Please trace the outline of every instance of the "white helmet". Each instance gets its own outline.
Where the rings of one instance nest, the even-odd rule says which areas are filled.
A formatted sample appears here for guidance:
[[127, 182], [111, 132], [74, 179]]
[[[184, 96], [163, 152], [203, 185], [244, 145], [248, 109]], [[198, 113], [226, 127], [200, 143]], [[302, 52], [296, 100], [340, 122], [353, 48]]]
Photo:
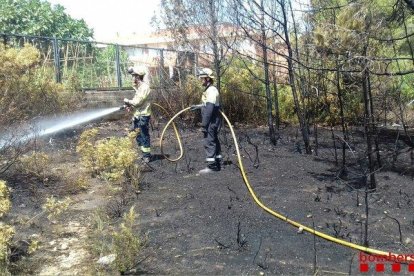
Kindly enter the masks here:
[[214, 79], [213, 71], [209, 68], [202, 68], [199, 72], [198, 76], [201, 78], [206, 77], [210, 77], [208, 78]]
[[135, 67], [131, 67], [128, 69], [128, 73], [132, 75], [137, 75], [144, 76], [146, 73], [146, 68], [142, 66], [133, 66]]

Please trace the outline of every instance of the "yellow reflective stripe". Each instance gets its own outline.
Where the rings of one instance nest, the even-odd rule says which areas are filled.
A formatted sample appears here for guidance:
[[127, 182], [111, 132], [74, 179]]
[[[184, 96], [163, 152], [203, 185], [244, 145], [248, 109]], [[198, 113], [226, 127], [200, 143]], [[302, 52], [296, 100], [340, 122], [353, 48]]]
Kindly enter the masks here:
[[141, 151], [145, 153], [150, 153], [151, 149], [152, 148], [148, 147], [141, 146]]

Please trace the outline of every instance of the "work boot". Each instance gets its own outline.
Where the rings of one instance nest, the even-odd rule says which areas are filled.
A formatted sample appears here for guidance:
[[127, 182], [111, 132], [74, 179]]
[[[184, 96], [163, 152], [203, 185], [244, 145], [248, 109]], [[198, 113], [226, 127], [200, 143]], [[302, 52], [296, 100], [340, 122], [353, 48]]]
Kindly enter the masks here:
[[216, 162], [212, 163], [211, 163], [207, 165], [207, 167], [199, 171], [199, 174], [207, 174], [213, 172], [220, 171], [220, 164]]
[[222, 155], [217, 155], [215, 158], [215, 162], [218, 169], [219, 170], [221, 170], [222, 163], [223, 159], [222, 160]]

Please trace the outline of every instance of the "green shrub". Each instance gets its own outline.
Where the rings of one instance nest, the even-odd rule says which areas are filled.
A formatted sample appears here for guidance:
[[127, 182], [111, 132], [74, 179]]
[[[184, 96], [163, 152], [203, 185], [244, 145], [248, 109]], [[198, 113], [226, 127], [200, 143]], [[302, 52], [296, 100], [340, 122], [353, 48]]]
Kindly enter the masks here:
[[[7, 275], [8, 273], [7, 269], [8, 263], [8, 256], [9, 256], [11, 240], [14, 234], [14, 229], [10, 226], [1, 221], [0, 222], [0, 275]], [[11, 203], [9, 199], [9, 190], [7, 186], [5, 181], [0, 180], [0, 219], [9, 211], [11, 207]]]
[[81, 135], [77, 144], [76, 150], [81, 156], [81, 162], [83, 166], [86, 170], [90, 172], [94, 175], [97, 173], [96, 161], [95, 150], [96, 137], [98, 133], [98, 129], [94, 128], [93, 129], [89, 129], [84, 131]]
[[280, 115], [280, 119], [281, 121], [285, 121], [291, 123], [297, 123], [298, 121], [297, 114], [296, 116], [292, 92], [290, 86], [281, 86], [278, 91], [279, 107]]
[[142, 176], [141, 167], [136, 164], [133, 164], [126, 169], [126, 176], [132, 186], [135, 190], [135, 192], [138, 192], [140, 187], [141, 179], [142, 181]]
[[122, 223], [118, 226], [114, 225], [106, 213], [101, 209], [96, 210], [92, 217], [92, 230], [90, 238], [91, 242], [90, 243], [91, 250], [99, 257], [111, 254], [115, 255], [115, 260], [111, 265], [113, 269], [122, 273], [127, 271], [135, 267], [137, 263], [137, 257], [145, 241], [140, 240], [140, 238], [134, 234], [134, 227], [136, 216], [136, 214], [132, 206], [128, 212], [123, 214]]
[[0, 222], [0, 274], [3, 275], [7, 275], [8, 258], [10, 249], [11, 240], [14, 234], [14, 230], [12, 226], [7, 225], [2, 222]]
[[65, 211], [66, 211], [71, 203], [71, 199], [67, 198], [63, 200], [58, 200], [52, 196], [48, 198], [47, 198], [45, 203], [42, 207], [44, 211], [48, 214], [48, 219], [50, 220], [60, 215]]
[[2, 112], [0, 119], [0, 126], [5, 126], [23, 121], [33, 117], [43, 115], [69, 110], [80, 103], [80, 92], [73, 91], [71, 87], [65, 87], [64, 85], [56, 83], [40, 66], [40, 52], [32, 46], [26, 45], [22, 48], [10, 48], [0, 44], [0, 109]]
[[107, 229], [109, 226], [109, 218], [101, 208], [95, 210], [91, 217], [92, 225], [92, 231], [90, 237], [91, 240], [90, 247], [93, 252], [100, 257], [105, 253], [110, 250], [110, 241], [109, 234], [107, 234]]
[[45, 182], [47, 181], [47, 176], [49, 172], [49, 168], [50, 164], [49, 156], [45, 153], [39, 152], [32, 152], [32, 153], [28, 155], [23, 155], [20, 159], [20, 163], [19, 165], [21, 172], [27, 175], [33, 176], [42, 181]]
[[9, 190], [7, 186], [5, 181], [0, 180], [0, 218], [4, 216], [9, 211], [11, 207], [11, 203], [9, 199]]
[[131, 207], [128, 213], [124, 214], [123, 221], [118, 232], [114, 232], [112, 235], [113, 239], [113, 252], [116, 256], [115, 261], [115, 268], [122, 273], [127, 271], [131, 269], [136, 265], [137, 261], [137, 256], [141, 248], [141, 242], [139, 238], [133, 234], [133, 228], [135, 221], [136, 215], [133, 207]]
[[[259, 80], [251, 75], [251, 71], [255, 73], [258, 77], [262, 74], [261, 69], [252, 63], [243, 63], [242, 60], [236, 59], [230, 67], [226, 71], [222, 78], [222, 84], [220, 93], [221, 103], [226, 114], [232, 122], [263, 124], [266, 120], [266, 102], [264, 97], [264, 86]], [[248, 66], [250, 70], [245, 67]]]
[[134, 163], [137, 157], [134, 138], [136, 134], [132, 132], [128, 137], [121, 138], [117, 137], [113, 137], [101, 140], [94, 139], [99, 132], [95, 129], [83, 131], [77, 146], [77, 151], [81, 156], [81, 161], [86, 170], [94, 174], [98, 175], [102, 178], [111, 181], [118, 181], [125, 174], [125, 170]]

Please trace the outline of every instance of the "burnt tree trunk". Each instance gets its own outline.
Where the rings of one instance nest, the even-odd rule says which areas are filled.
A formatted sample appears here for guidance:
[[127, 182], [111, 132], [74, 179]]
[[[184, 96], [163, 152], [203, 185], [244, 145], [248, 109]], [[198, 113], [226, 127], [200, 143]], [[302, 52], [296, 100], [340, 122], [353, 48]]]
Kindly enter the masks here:
[[268, 57], [267, 44], [267, 38], [264, 19], [264, 5], [263, 0], [261, 0], [261, 4], [262, 12], [260, 20], [261, 20], [261, 44], [263, 56], [263, 63], [265, 87], [266, 96], [267, 110], [267, 121], [269, 130], [269, 134], [270, 140], [273, 145], [276, 145], [275, 131], [274, 129], [272, 113], [272, 99], [270, 86], [269, 69]]
[[[376, 189], [375, 168], [372, 159], [372, 133], [373, 135], [371, 119], [372, 113], [371, 106], [370, 100], [371, 102], [370, 95], [368, 86], [369, 84], [369, 72], [367, 66], [367, 61], [365, 61], [365, 65], [362, 74], [362, 88], [364, 103], [364, 129], [367, 149], [368, 167], [370, 179], [368, 186], [370, 190]], [[364, 53], [366, 54], [366, 46]]]
[[340, 82], [339, 64], [337, 60], [336, 82], [337, 90], [337, 95], [338, 99], [340, 116], [342, 132], [343, 137], [342, 148], [342, 163], [343, 169], [345, 168], [346, 160], [346, 141], [348, 140], [346, 126], [344, 112], [344, 108], [342, 90], [340, 83]]
[[291, 87], [295, 108], [296, 113], [298, 118], [301, 132], [305, 148], [306, 154], [311, 154], [310, 144], [309, 140], [309, 128], [306, 122], [305, 115], [300, 104], [298, 94], [296, 89], [294, 69], [293, 62], [293, 52], [289, 37], [289, 31], [287, 26], [287, 22], [286, 5], [285, 7], [286, 2], [284, 0], [280, 1], [280, 2], [283, 19], [283, 25], [284, 35], [286, 46], [288, 51], [288, 55], [287, 59], [288, 67], [289, 82]]

